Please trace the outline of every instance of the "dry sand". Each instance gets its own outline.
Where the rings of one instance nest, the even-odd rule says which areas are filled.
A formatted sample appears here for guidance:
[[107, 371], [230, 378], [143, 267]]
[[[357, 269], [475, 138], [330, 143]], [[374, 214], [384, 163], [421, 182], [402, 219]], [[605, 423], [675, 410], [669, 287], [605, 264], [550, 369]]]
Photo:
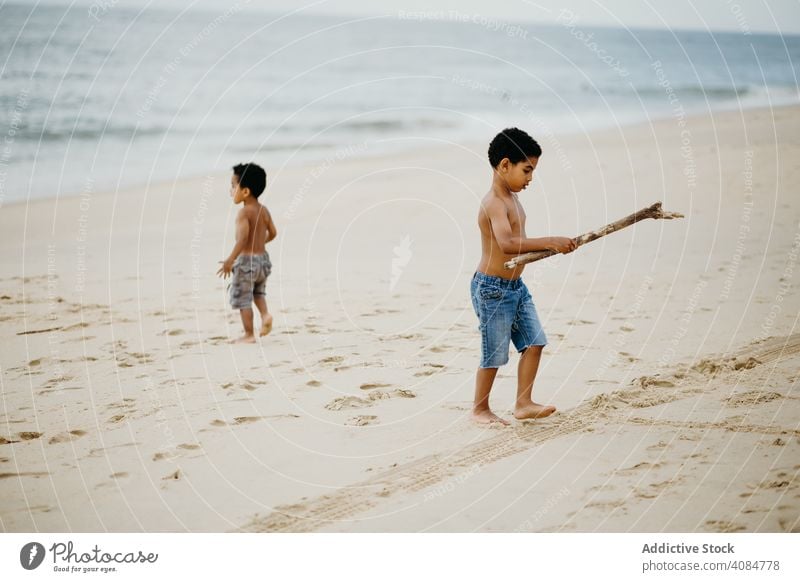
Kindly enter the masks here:
[[[267, 290], [276, 328], [256, 346], [232, 346], [227, 341], [241, 332], [238, 314], [227, 308], [223, 282], [213, 275], [232, 244], [234, 206], [228, 200], [226, 174], [105, 194], [88, 191], [78, 197], [5, 206], [0, 213], [0, 306], [2, 408], [0, 412], [0, 530], [9, 531], [798, 531], [800, 527], [800, 338], [797, 334], [800, 237], [800, 107], [689, 117], [684, 129], [674, 120], [542, 141], [545, 150], [533, 188], [523, 193], [530, 236], [573, 235], [604, 224], [658, 200], [687, 216], [683, 221], [644, 222], [567, 255], [529, 265], [525, 275], [550, 339], [534, 391], [535, 399], [560, 407], [553, 417], [504, 429], [479, 428], [468, 421], [480, 339], [467, 288], [479, 255], [476, 208], [490, 181], [482, 144], [420, 144], [417, 150], [392, 156], [364, 156], [366, 148], [352, 148], [330, 162], [272, 168], [266, 202], [280, 231], [270, 251], [275, 266]], [[493, 389], [493, 407], [507, 418], [514, 402], [516, 354]]]

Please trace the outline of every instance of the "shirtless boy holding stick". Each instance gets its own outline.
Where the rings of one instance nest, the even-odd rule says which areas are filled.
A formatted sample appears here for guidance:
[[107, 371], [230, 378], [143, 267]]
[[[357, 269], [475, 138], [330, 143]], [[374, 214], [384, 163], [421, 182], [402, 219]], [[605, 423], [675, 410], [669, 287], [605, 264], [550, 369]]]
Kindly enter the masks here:
[[507, 363], [509, 358], [509, 342], [513, 342], [521, 356], [518, 367], [518, 385], [514, 417], [520, 420], [546, 417], [556, 411], [555, 407], [535, 403], [532, 399], [532, 391], [543, 348], [547, 341], [530, 294], [521, 277], [524, 264], [508, 270], [503, 264], [514, 256], [533, 251], [551, 250], [561, 253], [571, 253], [576, 247], [575, 240], [565, 237], [527, 238], [525, 230], [526, 215], [517, 195], [529, 185], [542, 152], [538, 143], [525, 132], [516, 128], [502, 130], [491, 142], [488, 153], [493, 172], [492, 187], [483, 199], [478, 219], [482, 245], [482, 256], [471, 283], [472, 303], [479, 320], [482, 344], [480, 365], [477, 372], [473, 419], [480, 423], [496, 422], [507, 425], [507, 421], [494, 414], [489, 407], [489, 395], [499, 367]]

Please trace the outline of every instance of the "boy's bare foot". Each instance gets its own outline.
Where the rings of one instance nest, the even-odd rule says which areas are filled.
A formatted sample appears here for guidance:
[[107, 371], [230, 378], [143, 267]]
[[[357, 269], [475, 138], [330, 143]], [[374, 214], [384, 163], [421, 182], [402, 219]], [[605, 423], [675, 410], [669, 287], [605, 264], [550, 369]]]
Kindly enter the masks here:
[[553, 406], [546, 406], [535, 403], [532, 403], [527, 405], [517, 407], [514, 412], [514, 417], [519, 420], [544, 418], [553, 414], [557, 409]]
[[273, 315], [267, 315], [262, 322], [262, 326], [260, 332], [260, 336], [266, 336], [271, 332], [273, 324]]
[[477, 423], [482, 424], [486, 424], [499, 423], [502, 425], [509, 425], [509, 422], [496, 415], [490, 410], [482, 410], [476, 411], [474, 410], [472, 414], [472, 420]]
[[237, 344], [248, 343], [252, 344], [257, 342], [253, 334], [248, 334], [234, 340], [232, 340], [232, 343]]

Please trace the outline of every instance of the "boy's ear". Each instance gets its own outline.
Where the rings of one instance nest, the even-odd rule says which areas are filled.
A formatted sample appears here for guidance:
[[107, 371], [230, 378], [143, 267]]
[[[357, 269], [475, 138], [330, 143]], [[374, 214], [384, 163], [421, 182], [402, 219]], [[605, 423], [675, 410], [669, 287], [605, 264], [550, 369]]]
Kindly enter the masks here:
[[503, 158], [500, 162], [497, 167], [499, 171], [500, 170], [506, 171], [510, 168], [511, 163], [509, 158]]
[[246, 187], [241, 189], [242, 193], [245, 198], [251, 195], [251, 191], [249, 187]]

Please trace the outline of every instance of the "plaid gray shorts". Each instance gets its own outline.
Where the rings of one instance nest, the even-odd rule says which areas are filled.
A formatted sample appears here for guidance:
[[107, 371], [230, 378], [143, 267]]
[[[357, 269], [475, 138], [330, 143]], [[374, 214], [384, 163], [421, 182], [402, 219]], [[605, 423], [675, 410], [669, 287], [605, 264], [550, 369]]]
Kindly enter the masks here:
[[239, 255], [233, 265], [231, 282], [229, 286], [229, 299], [233, 309], [244, 309], [251, 308], [254, 296], [265, 296], [265, 282], [271, 272], [272, 265], [268, 253], [264, 252], [260, 255]]

